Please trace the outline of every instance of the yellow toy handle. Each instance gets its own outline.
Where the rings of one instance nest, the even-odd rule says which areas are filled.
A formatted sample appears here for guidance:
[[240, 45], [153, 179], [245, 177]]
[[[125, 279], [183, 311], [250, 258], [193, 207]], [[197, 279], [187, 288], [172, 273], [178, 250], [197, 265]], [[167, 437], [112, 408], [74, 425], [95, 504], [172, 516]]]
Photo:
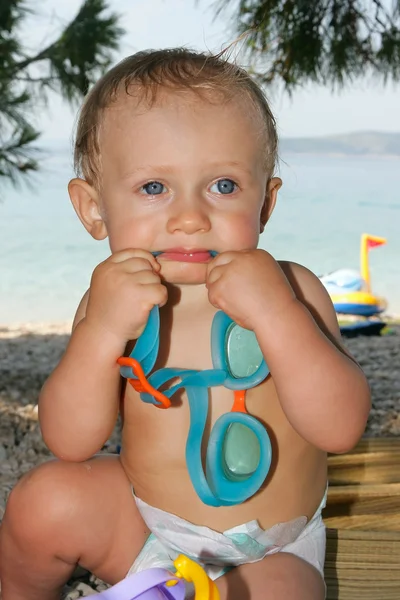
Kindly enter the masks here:
[[207, 575], [203, 568], [194, 561], [184, 555], [180, 554], [174, 562], [174, 565], [176, 569], [176, 576], [194, 584], [195, 592], [195, 600], [220, 600], [220, 597], [218, 589], [216, 585]]

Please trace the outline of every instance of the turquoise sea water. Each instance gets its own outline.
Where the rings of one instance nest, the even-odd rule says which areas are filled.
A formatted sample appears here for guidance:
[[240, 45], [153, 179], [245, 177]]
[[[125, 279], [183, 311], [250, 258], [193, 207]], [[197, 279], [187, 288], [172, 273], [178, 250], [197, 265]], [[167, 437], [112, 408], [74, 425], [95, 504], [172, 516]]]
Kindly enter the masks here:
[[[284, 182], [277, 207], [260, 241], [260, 247], [269, 250], [276, 258], [293, 260], [303, 264], [319, 275], [340, 268], [358, 268], [360, 236], [363, 232], [386, 237], [389, 243], [369, 253], [373, 292], [386, 297], [389, 303], [388, 313], [400, 315], [400, 159], [388, 157], [336, 157], [305, 155], [286, 155], [279, 169]], [[72, 173], [71, 160], [65, 152], [55, 152], [43, 161], [43, 170], [35, 178], [32, 189], [1, 189], [0, 219], [0, 324], [30, 321], [55, 321], [72, 319], [78, 303], [88, 286], [93, 268], [109, 254], [107, 242], [96, 242], [86, 233], [70, 205], [66, 187]]]

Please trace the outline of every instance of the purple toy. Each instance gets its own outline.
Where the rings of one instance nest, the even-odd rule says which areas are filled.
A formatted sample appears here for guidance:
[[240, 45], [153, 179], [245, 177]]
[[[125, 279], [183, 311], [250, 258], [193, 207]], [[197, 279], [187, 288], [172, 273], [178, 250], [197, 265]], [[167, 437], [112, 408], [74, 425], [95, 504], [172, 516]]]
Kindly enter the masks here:
[[[184, 600], [185, 592], [185, 581], [176, 577], [166, 569], [156, 568], [152, 568], [130, 576], [120, 582], [107, 590], [96, 595], [103, 600]], [[166, 586], [167, 581], [176, 581], [176, 585]]]

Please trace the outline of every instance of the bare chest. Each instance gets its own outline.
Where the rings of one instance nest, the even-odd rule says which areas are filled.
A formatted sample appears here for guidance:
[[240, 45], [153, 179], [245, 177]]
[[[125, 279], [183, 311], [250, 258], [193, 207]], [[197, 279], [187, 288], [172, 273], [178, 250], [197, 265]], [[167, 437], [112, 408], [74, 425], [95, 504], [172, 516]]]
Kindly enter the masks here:
[[[160, 349], [154, 370], [167, 368], [174, 369], [191, 369], [201, 371], [215, 369], [212, 357], [212, 330], [213, 320], [216, 313], [215, 309], [204, 315], [195, 315], [181, 319], [177, 319], [170, 323], [161, 320], [160, 333]], [[265, 419], [267, 415], [274, 421], [282, 416], [274, 385], [271, 377], [267, 377], [263, 382], [254, 386], [250, 386], [245, 395], [246, 399], [246, 408], [251, 414]], [[234, 402], [234, 392], [223, 385], [209, 386], [208, 394], [210, 402], [209, 409], [209, 416], [212, 422], [223, 413], [232, 410]], [[180, 405], [188, 403], [184, 388], [179, 395]], [[225, 351], [224, 341], [219, 339], [220, 353]]]
[[174, 320], [171, 327], [161, 321], [160, 332], [160, 344], [159, 355], [156, 363], [155, 368], [175, 368], [204, 370], [213, 368], [211, 348], [211, 339], [212, 315], [208, 315], [202, 318], [193, 314], [192, 318], [188, 317]]

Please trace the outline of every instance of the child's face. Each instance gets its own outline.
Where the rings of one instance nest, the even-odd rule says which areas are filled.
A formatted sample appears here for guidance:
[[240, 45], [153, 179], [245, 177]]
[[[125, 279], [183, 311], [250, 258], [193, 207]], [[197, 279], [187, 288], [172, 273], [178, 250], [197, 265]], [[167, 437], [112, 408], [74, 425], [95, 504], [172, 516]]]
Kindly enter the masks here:
[[153, 252], [166, 252], [158, 257], [164, 278], [173, 283], [204, 283], [207, 263], [212, 259], [208, 251], [218, 252], [256, 248], [260, 231], [274, 203], [280, 180], [274, 179], [268, 184], [260, 122], [251, 107], [242, 100], [228, 103], [212, 104], [190, 93], [181, 94], [166, 94], [150, 109], [139, 105], [132, 97], [126, 96], [106, 112], [100, 135], [101, 159], [101, 212], [112, 252], [128, 248], [141, 248]]

